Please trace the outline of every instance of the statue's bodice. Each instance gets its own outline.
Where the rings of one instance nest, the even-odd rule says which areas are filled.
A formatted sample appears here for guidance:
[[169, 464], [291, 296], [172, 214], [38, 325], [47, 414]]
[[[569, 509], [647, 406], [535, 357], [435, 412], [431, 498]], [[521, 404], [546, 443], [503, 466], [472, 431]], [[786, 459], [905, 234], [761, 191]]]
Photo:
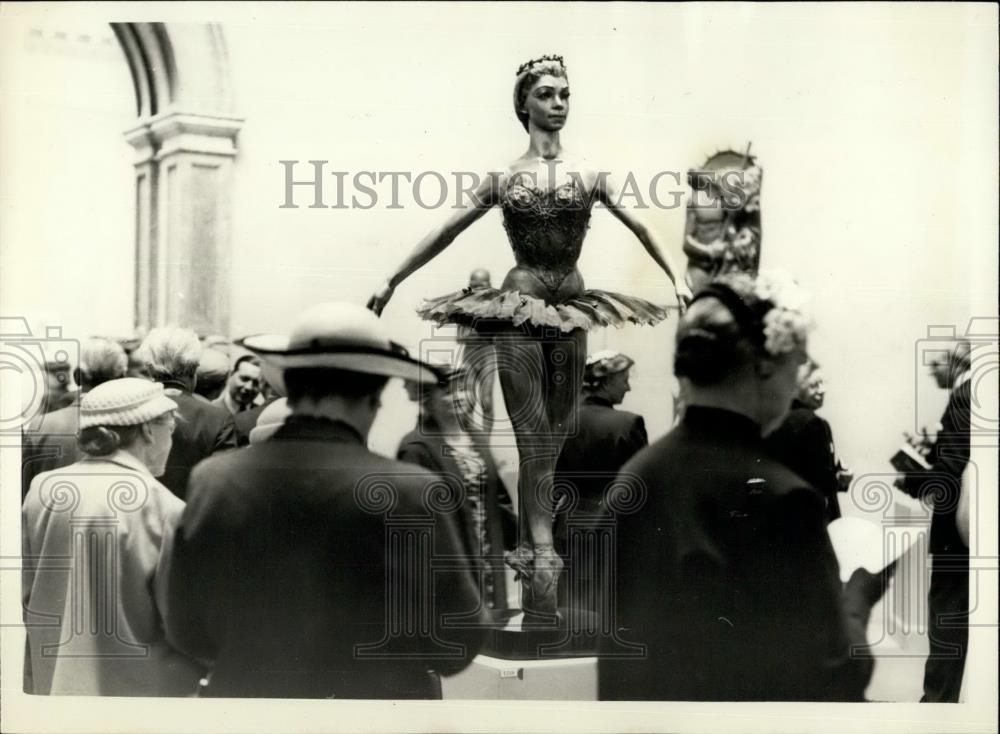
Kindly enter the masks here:
[[553, 292], [575, 270], [591, 215], [591, 202], [574, 180], [558, 187], [540, 190], [517, 183], [510, 183], [499, 197], [504, 224], [518, 267], [529, 270]]

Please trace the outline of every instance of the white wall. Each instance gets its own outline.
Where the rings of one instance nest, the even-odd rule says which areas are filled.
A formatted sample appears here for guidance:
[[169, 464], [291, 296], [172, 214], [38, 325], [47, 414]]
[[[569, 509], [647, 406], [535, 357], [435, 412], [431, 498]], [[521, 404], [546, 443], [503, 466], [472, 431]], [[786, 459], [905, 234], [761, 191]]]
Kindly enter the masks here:
[[62, 326], [65, 335], [78, 339], [95, 333], [130, 336], [134, 318], [134, 195], [132, 185], [132, 150], [121, 134], [136, 118], [135, 97], [126, 61], [109, 25], [98, 20], [63, 19], [56, 13], [38, 13], [28, 17], [7, 13], [0, 29], [0, 248], [0, 309], [4, 316], [26, 317], [35, 333], [44, 332], [45, 326]]

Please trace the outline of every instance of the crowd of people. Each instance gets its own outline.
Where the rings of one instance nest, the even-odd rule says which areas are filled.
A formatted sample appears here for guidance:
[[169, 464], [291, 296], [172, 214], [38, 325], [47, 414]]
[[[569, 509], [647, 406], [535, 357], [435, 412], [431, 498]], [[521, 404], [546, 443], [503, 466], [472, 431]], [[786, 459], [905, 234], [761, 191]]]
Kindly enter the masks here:
[[[137, 345], [96, 337], [83, 343], [75, 378], [79, 390], [51, 403], [23, 450], [24, 612], [28, 635], [25, 688], [37, 694], [379, 698], [440, 698], [440, 677], [461, 672], [486, 645], [489, 631], [508, 624], [520, 604], [504, 569], [517, 566], [518, 512], [490, 450], [491, 407], [481, 386], [491, 354], [479, 344], [451, 364], [427, 364], [408, 355], [371, 311], [349, 304], [325, 304], [302, 313], [287, 335], [205, 340], [186, 328], [155, 328]], [[851, 478], [834, 453], [830, 426], [815, 413], [823, 403], [822, 373], [807, 353], [807, 323], [787, 295], [761, 275], [717, 277], [697, 292], [677, 328], [674, 372], [681, 386], [681, 408], [670, 433], [649, 445], [643, 417], [618, 408], [630, 388], [631, 357], [610, 350], [587, 356], [576, 428], [560, 452], [548, 505], [561, 569], [557, 618], [594, 619], [601, 698], [608, 700], [862, 700], [874, 666], [864, 638], [870, 610], [884, 592], [890, 576], [859, 570], [843, 585], [827, 529]], [[968, 549], [955, 502], [938, 497], [932, 530], [931, 645], [924, 700], [957, 701], [961, 685], [968, 615]], [[961, 344], [933, 372], [951, 397], [936, 444], [926, 448], [929, 469], [900, 476], [899, 486], [916, 497], [935, 491], [942, 473], [959, 482], [968, 460], [970, 350]], [[368, 437], [390, 378], [401, 378], [419, 409], [418, 422], [390, 460], [367, 449]], [[614, 553], [580, 540], [594, 523], [613, 524]], [[626, 642], [641, 655], [600, 655], [602, 645]], [[615, 634], [600, 638], [610, 615]]]

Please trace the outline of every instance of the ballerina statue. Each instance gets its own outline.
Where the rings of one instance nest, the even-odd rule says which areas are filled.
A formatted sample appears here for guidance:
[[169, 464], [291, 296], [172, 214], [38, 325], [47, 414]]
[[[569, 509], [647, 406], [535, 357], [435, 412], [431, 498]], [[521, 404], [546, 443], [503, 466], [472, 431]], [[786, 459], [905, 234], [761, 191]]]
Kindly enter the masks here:
[[586, 358], [586, 332], [592, 328], [629, 323], [654, 325], [667, 317], [667, 310], [641, 299], [611, 292], [586, 289], [577, 264], [595, 200], [604, 204], [636, 237], [674, 285], [680, 309], [692, 295], [652, 233], [629, 210], [620, 207], [617, 188], [589, 167], [568, 160], [559, 138], [567, 119], [570, 93], [566, 67], [560, 56], [546, 56], [525, 63], [517, 70], [513, 97], [515, 113], [530, 138], [526, 152], [500, 173], [488, 175], [474, 192], [472, 205], [456, 213], [420, 241], [408, 257], [370, 299], [367, 306], [380, 315], [398, 285], [450, 245], [457, 236], [494, 206], [499, 206], [516, 263], [499, 287], [468, 288], [426, 301], [417, 311], [424, 319], [474, 327], [494, 345], [502, 391], [514, 433], [520, 461], [518, 488], [519, 545], [506, 561], [517, 571], [522, 584], [522, 626], [550, 625], [556, 621], [556, 584], [563, 566], [552, 540], [552, 489], [555, 464], [568, 431], [575, 425], [575, 410]]

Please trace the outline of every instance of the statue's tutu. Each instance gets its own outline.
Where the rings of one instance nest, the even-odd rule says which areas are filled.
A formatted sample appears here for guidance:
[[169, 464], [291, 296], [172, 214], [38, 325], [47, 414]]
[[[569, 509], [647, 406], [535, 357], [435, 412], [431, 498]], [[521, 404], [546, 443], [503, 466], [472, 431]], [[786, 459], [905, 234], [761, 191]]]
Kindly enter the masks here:
[[528, 323], [537, 326], [558, 327], [564, 334], [577, 329], [589, 330], [594, 328], [611, 326], [620, 327], [627, 323], [653, 325], [668, 318], [668, 310], [642, 299], [617, 293], [598, 290], [587, 290], [580, 295], [558, 304], [547, 304], [544, 300], [515, 291], [491, 288], [471, 289], [467, 288], [447, 295], [426, 300], [416, 311], [422, 318], [442, 324], [456, 324], [474, 327], [479, 320], [506, 320], [516, 327]]

